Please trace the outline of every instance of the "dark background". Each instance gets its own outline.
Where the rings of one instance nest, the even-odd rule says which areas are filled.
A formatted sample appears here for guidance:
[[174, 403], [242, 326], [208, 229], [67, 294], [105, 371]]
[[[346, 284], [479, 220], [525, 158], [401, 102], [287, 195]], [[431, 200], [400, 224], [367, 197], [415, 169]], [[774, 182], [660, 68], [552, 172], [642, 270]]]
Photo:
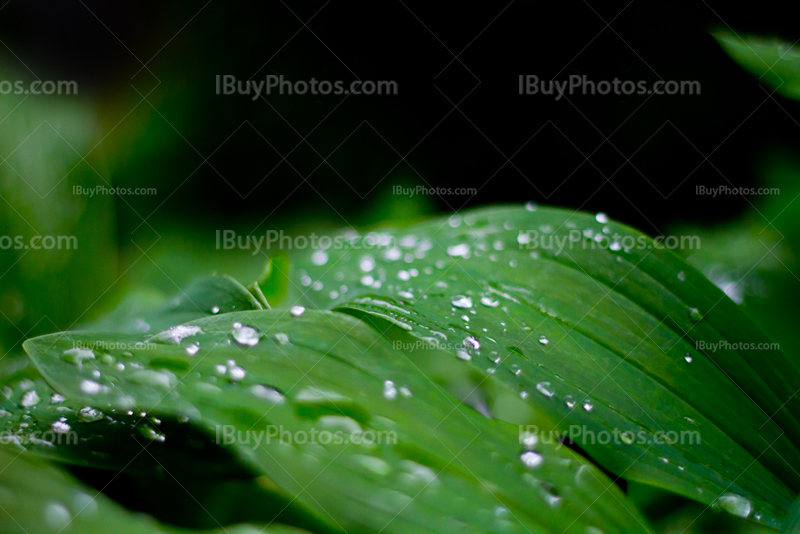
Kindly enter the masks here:
[[[798, 142], [798, 102], [779, 96], [734, 62], [709, 33], [719, 28], [794, 41], [800, 36], [788, 10], [765, 6], [633, 1], [629, 3], [527, 2], [465, 4], [453, 2], [190, 2], [10, 1], [0, 8], [0, 69], [5, 80], [76, 80], [78, 96], [0, 96], [0, 154], [14, 169], [0, 163], [2, 233], [78, 234], [82, 249], [62, 255], [0, 251], [6, 289], [0, 292], [0, 320], [9, 339], [70, 327], [111, 307], [130, 287], [146, 284], [171, 293], [198, 273], [220, 268], [235, 275], [260, 269], [214, 251], [215, 230], [229, 228], [251, 234], [276, 229], [299, 232], [318, 227], [367, 226], [387, 220], [400, 225], [420, 217], [488, 204], [532, 201], [607, 214], [655, 236], [679, 225], [706, 228], [735, 223], [753, 212], [754, 200], [738, 194], [711, 199], [695, 193], [696, 186], [760, 186], [776, 153], [791, 155]], [[253, 101], [248, 95], [215, 95], [216, 75], [259, 80], [276, 73], [290, 80], [395, 80], [398, 95], [347, 96], [273, 95]], [[518, 75], [564, 80], [575, 73], [593, 80], [698, 80], [701, 95], [568, 95], [558, 101], [550, 95], [518, 95]], [[154, 196], [75, 198], [74, 185], [157, 188]], [[477, 194], [406, 197], [391, 194], [395, 185], [478, 189]], [[791, 197], [783, 195], [774, 213], [790, 204]]]

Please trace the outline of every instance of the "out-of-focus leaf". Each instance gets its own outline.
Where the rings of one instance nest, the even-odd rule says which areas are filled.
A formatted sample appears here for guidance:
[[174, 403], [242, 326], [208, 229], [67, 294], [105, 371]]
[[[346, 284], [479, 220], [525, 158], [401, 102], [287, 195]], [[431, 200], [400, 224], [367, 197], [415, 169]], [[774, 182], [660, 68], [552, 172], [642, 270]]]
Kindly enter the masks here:
[[[138, 367], [75, 366], [63, 353], [77, 343], [135, 343], [145, 338], [137, 335], [78, 333], [55, 334], [27, 341], [25, 347], [47, 379], [58, 390], [96, 405], [125, 407], [161, 418], [182, 418], [208, 432], [246, 459], [279, 489], [333, 529], [351, 532], [456, 532], [465, 529], [479, 531], [578, 533], [601, 531], [608, 533], [646, 531], [639, 517], [612, 482], [585, 460], [532, 433], [521, 442], [518, 427], [482, 416], [444, 393], [384, 338], [360, 321], [341, 313], [309, 311], [297, 316], [276, 309], [207, 317], [173, 329], [155, 349], [133, 351]], [[171, 435], [153, 430], [154, 449], [170, 441]]]
[[[81, 484], [66, 474], [46, 464], [40, 460], [23, 454], [16, 454], [0, 445], [0, 532], [11, 534], [78, 532], [82, 534], [147, 534], [200, 532], [182, 530], [159, 524], [145, 515], [131, 513], [101, 494]], [[269, 533], [280, 534], [302, 534], [301, 530], [274, 524], [265, 528], [245, 525], [224, 528], [220, 526], [214, 533], [241, 534]]]
[[264, 308], [255, 296], [237, 281], [227, 275], [210, 275], [196, 280], [178, 294], [169, 300], [155, 296], [151, 293], [134, 293], [122, 301], [116, 309], [83, 329], [100, 332], [135, 333], [157, 332], [173, 325], [179, 324], [210, 315], [239, 311], [256, 310]]
[[799, 397], [794, 395], [800, 379], [796, 362], [785, 357], [724, 293], [680, 257], [645, 235], [599, 216], [530, 206], [530, 210], [518, 208], [482, 210], [416, 225], [403, 231], [388, 233], [387, 246], [377, 250], [353, 247], [308, 251], [294, 264], [295, 285], [308, 288], [300, 302], [310, 307], [331, 308], [393, 324], [418, 340], [443, 347], [447, 352], [523, 397], [538, 412], [547, 413], [561, 421], [555, 430], [566, 433], [598, 462], [619, 476], [663, 487], [708, 504], [716, 503], [728, 511], [777, 527], [800, 487], [800, 476], [784, 463], [800, 463]]
[[711, 33], [720, 45], [731, 58], [754, 75], [763, 83], [775, 91], [784, 96], [795, 99], [800, 98], [800, 49], [796, 49], [792, 44], [776, 38], [771, 39], [749, 36], [740, 36], [730, 31], [721, 29]]

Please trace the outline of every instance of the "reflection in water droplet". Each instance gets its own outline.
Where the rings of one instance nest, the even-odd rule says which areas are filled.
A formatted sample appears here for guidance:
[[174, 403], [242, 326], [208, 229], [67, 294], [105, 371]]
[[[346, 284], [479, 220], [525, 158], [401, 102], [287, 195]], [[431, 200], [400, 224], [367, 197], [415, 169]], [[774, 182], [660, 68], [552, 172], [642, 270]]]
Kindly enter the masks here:
[[688, 353], [686, 353], [684, 357], [685, 361], [689, 363], [691, 363], [693, 359], [691, 355]]
[[587, 399], [583, 403], [583, 408], [586, 412], [590, 412], [592, 411], [594, 406], [593, 405], [592, 401]]
[[246, 371], [242, 368], [238, 366], [234, 366], [229, 369], [228, 374], [231, 380], [238, 381], [243, 379], [246, 375]]
[[543, 456], [540, 454], [533, 451], [527, 451], [522, 453], [520, 457], [521, 460], [526, 467], [532, 468], [537, 467], [542, 464], [543, 460]]
[[595, 217], [596, 221], [602, 224], [606, 224], [608, 222], [608, 218], [606, 214], [602, 212], [598, 212]]
[[543, 335], [541, 335], [538, 340], [540, 344], [545, 345], [549, 343], [549, 341], [547, 337]]
[[565, 405], [570, 409], [574, 407], [576, 403], [574, 399], [571, 395], [566, 395], [563, 400], [564, 400]]
[[217, 306], [214, 306], [211, 310], [212, 314], [218, 314], [220, 310], [221, 309]]
[[305, 307], [299, 305], [295, 305], [290, 308], [290, 315], [294, 317], [298, 317], [302, 315], [305, 311]]

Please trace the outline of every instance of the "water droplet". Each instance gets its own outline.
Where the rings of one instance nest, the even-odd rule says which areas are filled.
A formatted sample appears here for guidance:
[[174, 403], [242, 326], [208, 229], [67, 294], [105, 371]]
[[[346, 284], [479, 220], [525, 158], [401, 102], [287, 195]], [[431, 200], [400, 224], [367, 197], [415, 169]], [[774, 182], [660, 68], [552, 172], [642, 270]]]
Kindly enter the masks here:
[[524, 431], [520, 436], [520, 443], [528, 449], [532, 449], [538, 442], [538, 437], [535, 433], [528, 431]]
[[583, 402], [583, 408], [586, 412], [590, 412], [592, 411], [594, 406], [591, 400], [588, 399]]
[[71, 428], [70, 425], [62, 421], [57, 421], [52, 423], [51, 427], [54, 432], [62, 434], [69, 432]]
[[677, 275], [678, 280], [682, 282], [686, 280], [686, 276], [684, 271], [680, 271]]
[[359, 268], [364, 272], [369, 272], [374, 269], [376, 264], [374, 258], [370, 255], [365, 255], [360, 258], [359, 263]]
[[457, 257], [467, 257], [469, 253], [469, 246], [466, 244], [461, 244], [448, 247], [447, 251], [450, 256]]
[[537, 390], [543, 395], [548, 398], [554, 396], [554, 391], [551, 386], [550, 382], [545, 381], [539, 382], [536, 386]]
[[100, 392], [102, 388], [100, 384], [94, 381], [90, 380], [83, 380], [80, 387], [82, 392], [89, 394], [95, 394]]
[[522, 369], [516, 364], [512, 364], [510, 367], [510, 372], [516, 376], [518, 376], [522, 373]]
[[195, 343], [188, 345], [185, 350], [186, 354], [191, 356], [196, 354], [199, 350], [199, 345]]
[[602, 224], [606, 224], [608, 222], [608, 218], [606, 214], [602, 212], [598, 212], [595, 217], [596, 221]]
[[302, 315], [305, 311], [305, 307], [299, 305], [295, 305], [290, 308], [290, 315], [294, 317], [298, 317]]
[[78, 415], [78, 419], [80, 422], [87, 423], [95, 422], [104, 418], [104, 414], [98, 410], [94, 408], [86, 406], [88, 407], [81, 408]]
[[689, 311], [689, 318], [694, 322], [698, 322], [703, 319], [703, 316], [697, 308], [689, 308], [688, 313]]
[[244, 326], [235, 322], [233, 332], [233, 337], [238, 344], [245, 346], [254, 346], [259, 343], [260, 333], [256, 328], [249, 326]]
[[405, 386], [401, 386], [399, 390], [402, 396], [407, 398], [412, 396], [412, 393], [409, 387]]
[[464, 347], [473, 349], [474, 350], [479, 350], [481, 346], [480, 342], [476, 338], [472, 336], [468, 336], [462, 341]]
[[684, 357], [684, 358], [687, 363], [691, 363], [693, 359], [691, 355], [688, 353], [686, 353]]
[[70, 363], [82, 368], [83, 362], [89, 360], [94, 360], [95, 356], [92, 350], [81, 348], [75, 348], [64, 351], [61, 356], [63, 361]]
[[71, 514], [65, 506], [59, 503], [48, 503], [45, 508], [44, 513], [44, 519], [48, 526], [49, 526], [57, 532], [59, 532], [67, 527], [71, 523], [72, 519]]
[[202, 333], [201, 327], [190, 325], [177, 325], [179, 326], [174, 326], [153, 336], [146, 340], [147, 343], [176, 344], [180, 344], [184, 338], [196, 335]]
[[158, 432], [150, 426], [144, 426], [140, 427], [140, 431], [143, 436], [148, 439], [159, 442], [164, 442], [166, 438], [164, 435]]
[[50, 404], [57, 404], [62, 402], [66, 399], [62, 395], [55, 393], [51, 396], [50, 400]]
[[566, 395], [563, 400], [564, 400], [565, 405], [570, 409], [574, 407], [576, 403], [574, 399], [571, 395]]
[[721, 496], [717, 499], [718, 505], [724, 510], [734, 515], [744, 518], [748, 518], [752, 511], [752, 502], [746, 498], [736, 494], [728, 493]]
[[242, 368], [238, 366], [234, 366], [229, 369], [228, 374], [231, 380], [238, 381], [243, 379], [246, 375], [246, 371]]
[[213, 306], [211, 310], [212, 314], [218, 314], [220, 310], [221, 309], [217, 306]]
[[456, 354], [457, 358], [461, 360], [467, 361], [471, 360], [471, 356], [467, 351], [462, 349], [457, 349]]
[[537, 208], [537, 204], [534, 202], [527, 202], [525, 205], [525, 209], [528, 211], [535, 211]]
[[480, 301], [482, 305], [489, 307], [496, 307], [500, 304], [498, 300], [494, 300], [488, 297], [482, 297]]
[[462, 295], [457, 295], [451, 299], [451, 303], [454, 307], [461, 308], [472, 308], [473, 305], [472, 300], [470, 297]]
[[23, 394], [19, 404], [23, 407], [28, 407], [33, 406], [39, 403], [40, 399], [38, 395], [35, 391], [31, 390]]
[[384, 383], [384, 388], [383, 395], [386, 399], [391, 400], [395, 399], [397, 395], [397, 390], [394, 385], [394, 383], [390, 380], [386, 380]]
[[541, 335], [538, 340], [540, 344], [545, 345], [549, 343], [549, 341], [547, 337], [543, 335]]
[[311, 259], [314, 264], [320, 266], [326, 264], [328, 260], [328, 254], [325, 252], [320, 250], [313, 253]]
[[267, 386], [258, 384], [252, 386], [249, 391], [255, 396], [261, 399], [263, 399], [276, 404], [280, 404], [284, 402], [284, 395], [280, 393], [277, 389]]
[[622, 442], [629, 445], [633, 443], [634, 439], [633, 434], [632, 432], [626, 432], [628, 431], [620, 433], [620, 438]]
[[527, 451], [522, 453], [520, 457], [521, 460], [526, 467], [533, 468], [537, 467], [542, 464], [543, 460], [543, 456], [540, 454], [533, 451]]
[[278, 344], [285, 345], [290, 343], [290, 340], [288, 335], [284, 333], [278, 333], [274, 335], [274, 339]]

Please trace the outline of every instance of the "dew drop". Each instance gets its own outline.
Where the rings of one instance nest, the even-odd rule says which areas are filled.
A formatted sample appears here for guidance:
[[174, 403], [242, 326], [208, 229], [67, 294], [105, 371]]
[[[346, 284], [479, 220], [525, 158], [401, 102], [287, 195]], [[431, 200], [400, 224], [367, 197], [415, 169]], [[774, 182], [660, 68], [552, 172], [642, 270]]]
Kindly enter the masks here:
[[188, 345], [185, 350], [186, 354], [191, 356], [196, 354], [199, 350], [199, 345], [195, 343]]
[[545, 345], [547, 345], [549, 342], [548, 338], [546, 336], [542, 335], [541, 335], [538, 340], [540, 344]]
[[464, 309], [467, 308], [472, 308], [473, 305], [472, 300], [470, 297], [462, 295], [457, 295], [451, 299], [451, 304], [455, 307]]
[[254, 346], [259, 343], [260, 334], [256, 328], [249, 326], [245, 326], [239, 325], [237, 328], [236, 323], [233, 330], [233, 336], [237, 343], [244, 346]]
[[520, 457], [521, 460], [526, 467], [533, 468], [537, 467], [542, 464], [543, 460], [543, 456], [540, 454], [533, 451], [527, 451], [522, 453]]
[[536, 388], [540, 393], [546, 397], [550, 398], [554, 395], [554, 391], [551, 386], [550, 382], [545, 381], [539, 382], [536, 386]]
[[684, 271], [680, 271], [677, 275], [678, 280], [682, 282], [686, 280], [686, 276]]
[[606, 224], [608, 222], [608, 218], [606, 214], [602, 212], [598, 212], [595, 217], [596, 221], [602, 224]]
[[158, 432], [150, 426], [144, 426], [140, 428], [140, 432], [144, 437], [153, 441], [159, 442], [163, 442], [167, 439], [164, 435]]
[[33, 390], [32, 390], [23, 394], [19, 404], [23, 407], [27, 407], [34, 406], [40, 402], [40, 399], [37, 393]]
[[457, 358], [464, 361], [468, 361], [471, 360], [471, 356], [466, 350], [462, 349], [457, 349], [456, 354]]
[[563, 400], [564, 400], [565, 405], [570, 409], [574, 408], [574, 407], [576, 403], [574, 399], [571, 395], [566, 395]]
[[594, 406], [591, 400], [586, 399], [583, 403], [583, 408], [586, 412], [590, 412], [593, 410]]
[[104, 418], [104, 414], [98, 410], [94, 408], [87, 406], [88, 407], [81, 408], [78, 415], [78, 421], [85, 423], [91, 423], [100, 420]]
[[284, 395], [280, 393], [277, 389], [267, 386], [258, 384], [253, 386], [249, 389], [250, 393], [259, 398], [275, 404], [280, 404], [284, 402]]
[[480, 301], [482, 305], [486, 306], [487, 307], [496, 307], [500, 304], [498, 300], [494, 300], [488, 297], [482, 297]]
[[305, 307], [299, 305], [295, 305], [290, 308], [290, 315], [294, 317], [298, 317], [302, 315], [305, 311]]
[[686, 353], [684, 357], [684, 358], [687, 363], [691, 363], [693, 359], [691, 355], [688, 353]]
[[480, 342], [473, 336], [469, 336], [463, 339], [463, 344], [466, 348], [470, 348], [474, 350], [479, 350], [481, 346]]
[[752, 502], [743, 496], [731, 493], [728, 493], [721, 496], [717, 499], [718, 505], [724, 510], [739, 517], [745, 518], [749, 517], [752, 511]]
[[701, 321], [703, 318], [703, 316], [697, 308], [689, 308], [688, 310], [689, 314], [689, 318], [695, 323]]

